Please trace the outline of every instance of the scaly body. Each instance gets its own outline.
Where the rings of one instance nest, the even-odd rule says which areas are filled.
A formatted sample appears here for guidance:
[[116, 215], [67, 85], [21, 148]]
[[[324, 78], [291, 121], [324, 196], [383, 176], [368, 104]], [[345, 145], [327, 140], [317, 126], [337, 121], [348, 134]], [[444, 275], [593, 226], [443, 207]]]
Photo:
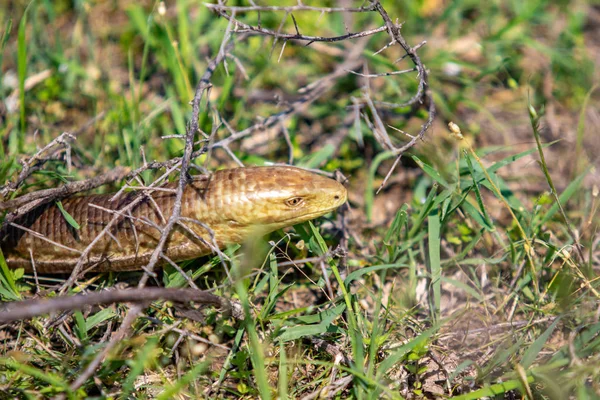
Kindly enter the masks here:
[[[347, 197], [346, 189], [339, 182], [294, 167], [279, 166], [243, 168], [217, 171], [213, 175], [200, 177], [187, 185], [183, 197], [180, 223], [171, 233], [164, 253], [174, 262], [187, 260], [211, 253], [215, 247], [222, 248], [229, 244], [242, 242], [251, 235], [261, 235], [321, 216], [335, 209], [345, 202]], [[32, 271], [32, 260], [38, 273], [70, 273], [79, 261], [81, 254], [115, 216], [115, 212], [129, 205], [140, 193], [131, 192], [111, 201], [113, 194], [71, 197], [62, 200], [63, 208], [80, 224], [80, 229], [72, 228], [55, 203], [45, 205], [17, 219], [14, 223], [27, 229], [11, 225], [0, 233], [0, 245], [9, 266]], [[85, 261], [84, 268], [91, 268], [95, 271], [118, 271], [139, 269], [147, 263], [160, 237], [162, 228], [170, 217], [175, 198], [174, 190], [154, 192], [136, 205], [95, 244]], [[174, 189], [172, 184], [166, 188]]]

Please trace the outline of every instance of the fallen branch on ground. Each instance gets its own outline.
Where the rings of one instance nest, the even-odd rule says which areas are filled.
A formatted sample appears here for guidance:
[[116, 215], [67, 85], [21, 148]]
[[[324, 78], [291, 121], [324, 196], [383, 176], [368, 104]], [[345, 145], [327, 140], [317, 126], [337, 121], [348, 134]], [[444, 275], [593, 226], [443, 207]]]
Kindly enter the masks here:
[[123, 302], [140, 304], [158, 300], [172, 301], [180, 304], [195, 303], [223, 308], [237, 319], [243, 319], [243, 312], [228, 300], [208, 292], [195, 289], [150, 287], [150, 288], [111, 290], [71, 296], [62, 296], [51, 298], [34, 299], [7, 303], [4, 310], [0, 311], [0, 323], [4, 323], [31, 318], [52, 313], [68, 311], [80, 310], [88, 306], [106, 305]]

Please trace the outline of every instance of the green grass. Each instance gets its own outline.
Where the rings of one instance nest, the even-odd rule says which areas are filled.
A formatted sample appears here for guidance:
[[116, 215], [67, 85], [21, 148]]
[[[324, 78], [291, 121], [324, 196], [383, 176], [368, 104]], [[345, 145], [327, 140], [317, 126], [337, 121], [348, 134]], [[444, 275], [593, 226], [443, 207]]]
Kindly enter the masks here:
[[[591, 112], [598, 108], [598, 51], [592, 44], [597, 29], [589, 19], [591, 2], [573, 10], [569, 2], [460, 0], [442, 4], [425, 0], [416, 2], [383, 2], [390, 16], [403, 22], [402, 33], [411, 45], [428, 42], [419, 52], [430, 73], [430, 86], [440, 114], [425, 139], [407, 153], [386, 188], [376, 193], [394, 158], [377, 141], [364, 118], [354, 121], [351, 97], [361, 99], [365, 83], [353, 74], [339, 78], [328, 92], [286, 122], [295, 164], [327, 171], [341, 170], [349, 179], [350, 202], [347, 258], [323, 257], [340, 242], [338, 213], [273, 234], [267, 238], [227, 249], [229, 278], [218, 257], [207, 257], [180, 265], [199, 287], [241, 302], [247, 318], [238, 322], [216, 310], [204, 309], [202, 321], [185, 318], [173, 304], [154, 302], [134, 324], [132, 335], [118, 344], [91, 379], [75, 391], [69, 387], [117, 329], [128, 308], [124, 305], [76, 312], [54, 326], [48, 316], [0, 327], [0, 392], [9, 397], [124, 398], [294, 398], [335, 392], [334, 398], [416, 398], [439, 395], [457, 399], [521, 397], [538, 399], [595, 398], [600, 392], [598, 297], [598, 184]], [[161, 15], [159, 3], [16, 1], [11, 8], [0, 6], [0, 99], [0, 183], [18, 178], [21, 163], [64, 131], [74, 132], [102, 111], [105, 115], [71, 142], [71, 167], [62, 159], [50, 160], [5, 200], [28, 192], [98, 175], [116, 166], [141, 167], [144, 162], [182, 156], [183, 140], [161, 136], [185, 134], [193, 91], [209, 60], [218, 52], [227, 24], [196, 1], [167, 2], [167, 14]], [[215, 69], [210, 108], [201, 108], [200, 129], [221, 139], [230, 134], [221, 119], [240, 131], [275, 113], [298, 96], [298, 90], [330, 73], [350, 51], [350, 43], [314, 44], [276, 43], [270, 38], [254, 36], [236, 44], [233, 58]], [[283, 135], [275, 129], [257, 132], [231, 146], [235, 156], [247, 165], [287, 161], [290, 151]], [[370, 80], [373, 100], [401, 103], [416, 90], [417, 80], [411, 74]], [[395, 47], [374, 56], [390, 39], [384, 33], [370, 38], [363, 55], [371, 74], [410, 67], [409, 61], [393, 64], [402, 55]], [[343, 15], [299, 12], [293, 13], [302, 34], [332, 36], [346, 33]], [[0, 298], [10, 302], [36, 293], [34, 277], [9, 270], [0, 255]], [[426, 118], [425, 108], [391, 109], [381, 115], [385, 123], [414, 135]], [[90, 276], [71, 292], [106, 289], [120, 283], [138, 284], [140, 272]], [[212, 170], [235, 165], [221, 148], [194, 160], [195, 165]], [[352, 14], [351, 32], [382, 25], [376, 13]], [[170, 266], [156, 280], [166, 287], [185, 287], [188, 281]], [[261, 26], [278, 30], [284, 13], [261, 12]], [[26, 79], [46, 69], [52, 74], [28, 90], [23, 90]], [[43, 289], [65, 281], [60, 277], [39, 278]], [[281, 266], [282, 262], [318, 257], [323, 261]], [[165, 171], [145, 171], [142, 177], [147, 184]], [[460, 126], [463, 140], [450, 134], [448, 121]], [[237, 16], [256, 26], [256, 12]], [[554, 118], [561, 130], [548, 134], [549, 118]], [[294, 33], [293, 20], [288, 16], [282, 30]], [[395, 144], [407, 139], [390, 130]], [[223, 348], [201, 342], [198, 337], [227, 346]], [[123, 182], [96, 191], [115, 191]], [[325, 350], [315, 339], [331, 345]]]

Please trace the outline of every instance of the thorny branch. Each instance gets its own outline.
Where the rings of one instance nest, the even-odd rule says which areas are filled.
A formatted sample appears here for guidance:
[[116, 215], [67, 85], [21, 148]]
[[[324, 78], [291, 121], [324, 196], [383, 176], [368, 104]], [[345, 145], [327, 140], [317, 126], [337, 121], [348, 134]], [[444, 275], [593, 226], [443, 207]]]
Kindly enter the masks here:
[[226, 6], [220, 3], [220, 4], [205, 3], [205, 6], [216, 11], [221, 11], [226, 10], [236, 12], [259, 12], [264, 11], [273, 12], [284, 11], [288, 13], [296, 11], [312, 11], [324, 13], [332, 13], [345, 12], [358, 13], [372, 11], [375, 9], [374, 5], [366, 7], [351, 8], [339, 7], [316, 7], [303, 5], [300, 1], [299, 4], [295, 6], [260, 6], [256, 5], [250, 6]]
[[[423, 103], [428, 102], [428, 116], [417, 135], [413, 136], [409, 142], [398, 148], [393, 145], [393, 150], [396, 155], [396, 159], [379, 188], [378, 192], [383, 188], [400, 160], [401, 155], [416, 144], [418, 140], [422, 139], [425, 133], [431, 126], [436, 113], [435, 104], [432, 100], [428, 82], [428, 73], [419, 56], [416, 50], [423, 45], [414, 48], [409, 45], [401, 34], [399, 25], [393, 23], [386, 11], [381, 4], [379, 0], [373, 0], [372, 2], [376, 10], [381, 16], [385, 23], [393, 43], [398, 43], [412, 61], [416, 68], [419, 81], [417, 93], [407, 102], [402, 105], [405, 106], [412, 105], [416, 103]], [[384, 127], [380, 133], [384, 136], [389, 137]]]
[[[368, 107], [376, 122], [372, 127], [376, 140], [385, 148], [392, 151], [397, 156], [395, 160], [377, 191], [378, 192], [384, 187], [398, 164], [402, 155], [419, 141], [430, 128], [436, 113], [435, 105], [431, 98], [428, 81], [428, 73], [417, 52], [426, 42], [423, 42], [413, 47], [408, 44], [401, 33], [401, 24], [393, 22], [379, 0], [371, 0], [371, 6], [352, 9], [353, 12], [376, 11], [384, 21], [384, 27], [333, 37], [308, 36], [300, 34], [296, 21], [291, 13], [295, 11], [306, 11], [311, 9], [299, 3], [297, 6], [281, 7], [254, 6], [244, 7], [237, 7], [227, 6], [220, 2], [216, 4], [208, 4], [207, 7], [213, 10], [219, 15], [235, 23], [234, 33], [255, 33], [274, 37], [275, 39], [307, 41], [309, 45], [314, 42], [332, 42], [369, 36], [386, 30], [392, 41], [382, 49], [374, 54], [378, 54], [394, 45], [399, 44], [405, 54], [395, 61], [399, 62], [408, 56], [414, 64], [414, 68], [378, 74], [363, 74], [352, 71], [350, 67], [344, 72], [353, 73], [368, 79], [401, 75], [411, 72], [416, 71], [418, 80], [417, 92], [407, 101], [402, 103], [376, 102], [370, 99], [369, 90], [363, 92], [364, 102]], [[412, 135], [399, 131], [411, 139], [400, 146], [394, 145], [386, 128], [378, 116], [376, 105], [393, 108], [410, 106], [427, 103], [428, 114], [427, 119], [417, 134]], [[283, 22], [277, 31], [247, 24], [236, 18], [236, 13], [251, 12], [259, 12], [261, 11], [280, 11], [285, 12], [284, 21], [288, 14], [292, 16], [296, 33], [292, 34], [280, 32]], [[334, 9], [317, 9], [322, 12], [333, 12]], [[240, 135], [232, 135], [230, 140], [236, 140]]]
[[314, 42], [337, 42], [364, 37], [376, 34], [387, 30], [386, 25], [378, 28], [355, 33], [349, 33], [344, 35], [332, 37], [311, 36], [303, 35], [299, 33], [289, 34], [278, 32], [273, 30], [260, 27], [255, 27], [242, 22], [222, 11], [219, 11], [219, 14], [230, 21], [234, 21], [236, 26], [234, 33], [255, 33], [274, 37], [278, 39], [291, 40], [306, 41], [310, 44]]

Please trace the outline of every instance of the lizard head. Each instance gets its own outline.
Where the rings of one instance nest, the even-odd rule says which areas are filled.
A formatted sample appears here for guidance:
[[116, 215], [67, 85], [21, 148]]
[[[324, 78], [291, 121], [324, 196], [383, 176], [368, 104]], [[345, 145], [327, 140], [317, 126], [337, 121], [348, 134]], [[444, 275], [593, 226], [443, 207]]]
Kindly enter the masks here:
[[347, 189], [337, 181], [299, 168], [287, 166], [269, 166], [231, 169], [219, 171], [214, 174], [211, 193], [219, 204], [214, 204], [221, 215], [232, 223], [254, 228], [261, 231], [268, 232], [320, 217], [336, 209], [347, 201]]

